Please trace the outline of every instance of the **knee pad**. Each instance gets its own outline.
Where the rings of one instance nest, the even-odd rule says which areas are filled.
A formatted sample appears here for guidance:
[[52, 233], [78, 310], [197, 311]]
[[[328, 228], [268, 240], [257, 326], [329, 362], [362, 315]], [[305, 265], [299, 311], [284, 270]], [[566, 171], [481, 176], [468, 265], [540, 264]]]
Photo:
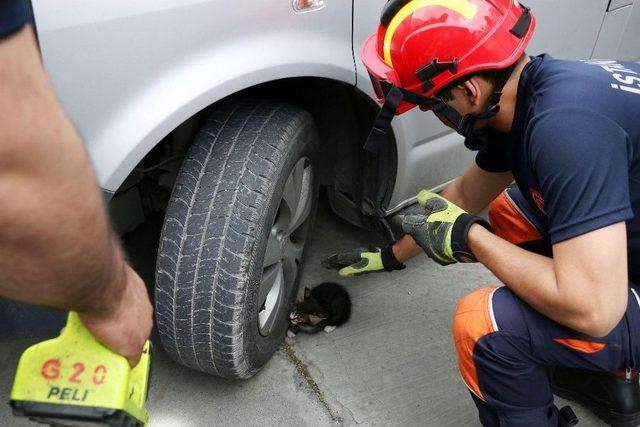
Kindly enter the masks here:
[[488, 334], [497, 330], [493, 311], [492, 298], [498, 287], [486, 287], [477, 290], [466, 296], [458, 303], [454, 316], [452, 326], [453, 337], [458, 358], [460, 374], [464, 382], [473, 393], [482, 399], [482, 394], [479, 388], [477, 370], [473, 358], [473, 354], [477, 341]]

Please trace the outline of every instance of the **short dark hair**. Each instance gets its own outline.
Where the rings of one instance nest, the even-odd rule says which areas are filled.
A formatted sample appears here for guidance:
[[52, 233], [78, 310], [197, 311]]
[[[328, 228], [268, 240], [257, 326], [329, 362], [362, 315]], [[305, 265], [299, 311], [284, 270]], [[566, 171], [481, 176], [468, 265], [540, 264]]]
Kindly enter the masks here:
[[[469, 75], [464, 76], [451, 83], [436, 93], [436, 96], [446, 101], [451, 101], [453, 98], [452, 89], [460, 85], [474, 77], [479, 77], [493, 85], [497, 84], [505, 69], [491, 69], [489, 70], [485, 70]], [[518, 63], [526, 57], [525, 53], [515, 62]]]

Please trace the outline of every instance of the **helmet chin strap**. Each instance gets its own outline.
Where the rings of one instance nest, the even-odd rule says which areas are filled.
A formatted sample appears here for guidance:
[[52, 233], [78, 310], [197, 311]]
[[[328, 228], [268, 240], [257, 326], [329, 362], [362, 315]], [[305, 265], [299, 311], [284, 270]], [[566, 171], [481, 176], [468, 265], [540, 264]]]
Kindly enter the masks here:
[[372, 129], [363, 147], [367, 157], [363, 181], [365, 185], [361, 207], [361, 212], [366, 215], [377, 217], [383, 221], [385, 214], [382, 205], [385, 189], [382, 181], [380, 152], [386, 141], [389, 130], [397, 109], [402, 101], [407, 101], [416, 105], [429, 105], [434, 112], [445, 119], [458, 133], [465, 137], [465, 144], [469, 149], [476, 150], [484, 144], [483, 132], [474, 131], [476, 120], [492, 118], [499, 112], [499, 104], [503, 88], [515, 69], [516, 63], [505, 70], [495, 86], [494, 91], [490, 97], [487, 110], [483, 113], [462, 115], [439, 98], [428, 98], [420, 94], [410, 91], [384, 81], [385, 101], [373, 124]]
[[386, 82], [385, 83], [385, 101], [373, 124], [372, 128], [363, 148], [366, 156], [365, 174], [362, 180], [365, 185], [361, 207], [361, 212], [366, 215], [377, 217], [384, 222], [385, 213], [382, 207], [382, 203], [385, 195], [385, 185], [381, 182], [383, 166], [380, 156], [380, 152], [385, 144], [392, 120], [395, 116], [396, 110], [402, 101], [407, 101], [417, 105], [428, 104], [429, 98]]
[[[505, 69], [500, 78], [496, 83], [494, 90], [488, 101], [488, 107], [483, 113], [462, 115], [456, 110], [448, 105], [440, 98], [434, 97], [429, 104], [434, 112], [439, 116], [445, 119], [455, 131], [466, 138], [476, 138], [478, 133], [475, 129], [477, 120], [488, 119], [497, 115], [500, 110], [499, 104], [503, 89], [513, 72], [517, 62], [506, 69]], [[476, 148], [468, 147], [472, 149], [478, 149]]]

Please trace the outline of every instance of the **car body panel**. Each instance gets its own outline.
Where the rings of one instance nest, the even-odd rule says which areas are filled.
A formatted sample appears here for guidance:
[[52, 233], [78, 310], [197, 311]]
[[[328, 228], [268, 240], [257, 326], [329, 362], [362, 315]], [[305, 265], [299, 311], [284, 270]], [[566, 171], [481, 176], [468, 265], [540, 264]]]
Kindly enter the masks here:
[[623, 60], [636, 61], [640, 60], [640, 5], [638, 0], [620, 0], [615, 2], [612, 0], [609, 6], [609, 11], [602, 26], [596, 47], [593, 54], [593, 58], [619, 59]]
[[[224, 97], [261, 83], [289, 77], [322, 77], [354, 85], [369, 97], [373, 88], [360, 59], [360, 47], [366, 36], [376, 30], [384, 0], [328, 0], [320, 10], [300, 14], [293, 11], [292, 0], [272, 0], [224, 2], [220, 0], [138, 0], [134, 2], [93, 0], [34, 0], [33, 4], [44, 62], [62, 103], [82, 134], [95, 165], [99, 180], [105, 190], [114, 192], [143, 156], [166, 135], [191, 116]], [[538, 28], [528, 53], [548, 52], [558, 57], [580, 59], [615, 48], [615, 55], [624, 58], [639, 58], [640, 50], [633, 35], [640, 29], [640, 8], [631, 0], [562, 0], [531, 0], [527, 3], [538, 17]], [[433, 115], [415, 109], [393, 120], [393, 129], [397, 147], [397, 174], [387, 213], [408, 204], [420, 188], [436, 188], [453, 179], [472, 161], [474, 154], [464, 148], [461, 138], [442, 126]]]
[[108, 191], [115, 191], [143, 156], [166, 135], [200, 110], [231, 94], [260, 83], [291, 77], [321, 77], [355, 85], [355, 78], [351, 40], [351, 2], [328, 1], [322, 9], [304, 13], [294, 13], [291, 0], [236, 0], [229, 2], [218, 0], [110, 0], [33, 0], [33, 6], [44, 63], [61, 102], [81, 133], [94, 164], [101, 186]]

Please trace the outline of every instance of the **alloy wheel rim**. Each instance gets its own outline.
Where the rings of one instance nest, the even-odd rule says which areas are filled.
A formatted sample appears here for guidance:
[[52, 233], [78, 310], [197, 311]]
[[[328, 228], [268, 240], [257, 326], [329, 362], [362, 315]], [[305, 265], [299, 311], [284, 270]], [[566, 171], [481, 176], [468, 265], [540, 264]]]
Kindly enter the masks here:
[[306, 239], [306, 223], [311, 211], [313, 195], [313, 170], [310, 160], [306, 157], [302, 157], [295, 165], [286, 181], [274, 223], [271, 227], [266, 247], [258, 295], [258, 321], [259, 331], [262, 336], [269, 335], [276, 323], [283, 304], [286, 304], [285, 296], [296, 280]]

